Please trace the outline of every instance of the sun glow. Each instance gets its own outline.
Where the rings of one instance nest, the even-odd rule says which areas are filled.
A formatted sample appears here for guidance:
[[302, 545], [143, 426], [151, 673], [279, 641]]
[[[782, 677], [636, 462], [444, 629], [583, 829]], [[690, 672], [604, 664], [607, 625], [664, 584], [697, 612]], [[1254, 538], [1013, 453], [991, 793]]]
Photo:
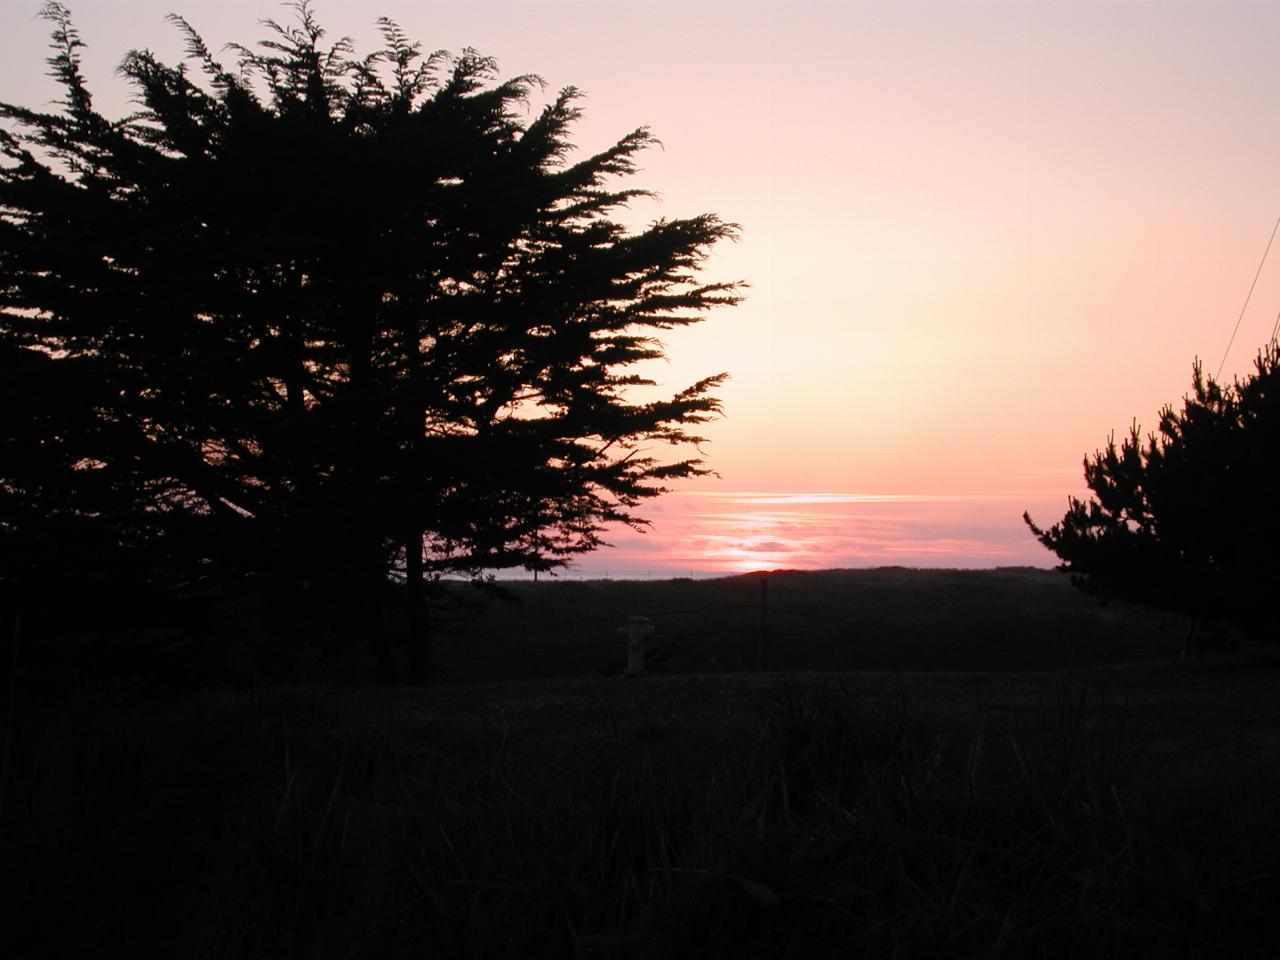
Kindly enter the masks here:
[[711, 529], [702, 544], [700, 554], [688, 558], [702, 569], [718, 569], [735, 573], [809, 566], [818, 558], [807, 542], [792, 536], [790, 523], [776, 513], [729, 513], [703, 516]]
[[[1022, 511], [1051, 518], [1060, 507], [1061, 494], [1012, 494], [997, 496], [943, 496], [829, 493], [717, 492], [703, 490], [671, 494], [661, 500], [649, 535], [621, 529], [609, 537], [623, 556], [636, 558], [629, 567], [632, 573], [665, 571], [667, 575], [733, 574], [765, 570], [884, 566], [983, 567], [1006, 565], [1049, 566], [1049, 559], [1022, 522]], [[625, 576], [622, 564], [602, 553], [590, 566]]]

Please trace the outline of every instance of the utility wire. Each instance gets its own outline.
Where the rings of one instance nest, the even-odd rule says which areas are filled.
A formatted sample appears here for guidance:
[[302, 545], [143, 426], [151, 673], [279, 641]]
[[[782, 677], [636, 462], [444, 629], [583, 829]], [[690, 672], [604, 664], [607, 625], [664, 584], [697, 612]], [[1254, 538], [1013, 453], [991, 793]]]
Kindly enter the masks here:
[[[1247, 295], [1227, 346], [1214, 379], [1219, 379], [1226, 360], [1237, 333], [1245, 312], [1274, 240], [1277, 232], [1280, 228], [1280, 217], [1278, 217], [1254, 278]], [[1273, 328], [1272, 340], [1276, 337], [1276, 329]], [[1277, 327], [1280, 327], [1280, 315], [1277, 319]]]

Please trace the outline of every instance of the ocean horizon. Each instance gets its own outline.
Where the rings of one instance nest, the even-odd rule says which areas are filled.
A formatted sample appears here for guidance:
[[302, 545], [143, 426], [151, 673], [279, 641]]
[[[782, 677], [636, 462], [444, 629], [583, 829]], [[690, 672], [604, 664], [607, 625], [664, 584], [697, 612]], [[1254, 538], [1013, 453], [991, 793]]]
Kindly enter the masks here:
[[[574, 559], [570, 566], [539, 578], [578, 580], [607, 579], [617, 580], [706, 579], [759, 571], [792, 570], [867, 569], [886, 567], [937, 569], [1053, 568], [1058, 560], [1039, 544], [1021, 518], [1025, 510], [1041, 525], [1053, 524], [1065, 513], [1068, 494], [1060, 490], [990, 494], [947, 494], [680, 490], [642, 505], [638, 512], [651, 522], [643, 533], [617, 524], [604, 534], [610, 545]], [[494, 573], [499, 580], [530, 580], [532, 572], [505, 570]]]

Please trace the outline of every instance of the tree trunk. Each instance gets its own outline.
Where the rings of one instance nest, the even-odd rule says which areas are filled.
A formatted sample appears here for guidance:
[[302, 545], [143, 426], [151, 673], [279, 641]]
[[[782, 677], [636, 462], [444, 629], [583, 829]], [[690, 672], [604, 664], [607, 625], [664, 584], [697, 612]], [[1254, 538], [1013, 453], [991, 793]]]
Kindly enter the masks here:
[[408, 364], [408, 386], [401, 417], [405, 456], [401, 477], [404, 518], [408, 528], [405, 544], [407, 655], [411, 683], [421, 684], [426, 682], [430, 668], [429, 623], [424, 586], [423, 543], [424, 537], [422, 513], [418, 506], [423, 484], [422, 439], [424, 416], [422, 389], [422, 338], [417, 315], [406, 315], [401, 323], [402, 348]]
[[424, 578], [421, 531], [414, 530], [405, 540], [405, 563], [406, 579], [405, 594], [407, 630], [407, 654], [410, 683], [420, 684], [427, 682], [430, 665], [429, 616], [425, 601]]
[[375, 660], [376, 680], [381, 685], [398, 685], [405, 681], [405, 667], [403, 655], [397, 650], [393, 634], [388, 628], [385, 598], [387, 586], [384, 572], [367, 560], [350, 572], [348, 581], [352, 586], [351, 610], [353, 621], [353, 631], [366, 637]]

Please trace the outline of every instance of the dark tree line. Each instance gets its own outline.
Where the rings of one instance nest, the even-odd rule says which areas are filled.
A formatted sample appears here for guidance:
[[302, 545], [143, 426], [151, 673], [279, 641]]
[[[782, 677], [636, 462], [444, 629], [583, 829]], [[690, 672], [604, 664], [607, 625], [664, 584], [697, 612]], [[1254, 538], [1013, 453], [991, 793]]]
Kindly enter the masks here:
[[1256, 635], [1272, 635], [1279, 624], [1274, 600], [1280, 585], [1280, 348], [1274, 342], [1257, 357], [1254, 374], [1225, 386], [1195, 366], [1191, 393], [1184, 398], [1181, 411], [1169, 406], [1161, 412], [1158, 430], [1143, 438], [1136, 424], [1118, 446], [1113, 436], [1104, 448], [1084, 460], [1084, 476], [1093, 496], [1083, 501], [1072, 498], [1063, 520], [1044, 530], [1025, 518], [1040, 541], [1063, 561], [1063, 567], [1086, 590], [1114, 595], [1155, 608], [1186, 612], [1194, 622], [1230, 622]]
[[119, 69], [135, 90], [138, 112], [114, 121], [96, 112], [80, 66], [81, 41], [61, 4], [44, 7], [54, 29], [50, 66], [65, 95], [54, 113], [1, 103], [0, 232], [0, 556], [10, 583], [64, 578], [69, 590], [93, 572], [125, 572], [150, 586], [261, 577], [315, 588], [371, 613], [390, 574], [404, 572], [412, 632], [419, 633], [423, 584], [435, 576], [509, 568], [551, 570], [598, 546], [607, 523], [644, 524], [636, 509], [674, 480], [707, 472], [686, 445], [699, 443], [696, 426], [718, 413], [715, 375], [657, 401], [638, 402], [636, 363], [662, 357], [661, 331], [695, 322], [710, 308], [737, 302], [736, 284], [700, 283], [696, 273], [713, 246], [735, 230], [713, 215], [659, 221], [633, 232], [613, 218], [644, 190], [619, 187], [654, 138], [642, 127], [595, 155], [576, 155], [570, 137], [581, 96], [567, 87], [537, 114], [527, 108], [539, 78], [500, 79], [494, 62], [475, 53], [426, 55], [393, 22], [380, 19], [383, 48], [360, 55], [346, 38], [330, 45], [305, 1], [290, 25], [267, 21], [268, 37], [253, 47], [232, 45], [225, 65], [183, 19], [171, 18], [187, 40], [187, 60], [172, 67], [145, 50], [128, 53]]

